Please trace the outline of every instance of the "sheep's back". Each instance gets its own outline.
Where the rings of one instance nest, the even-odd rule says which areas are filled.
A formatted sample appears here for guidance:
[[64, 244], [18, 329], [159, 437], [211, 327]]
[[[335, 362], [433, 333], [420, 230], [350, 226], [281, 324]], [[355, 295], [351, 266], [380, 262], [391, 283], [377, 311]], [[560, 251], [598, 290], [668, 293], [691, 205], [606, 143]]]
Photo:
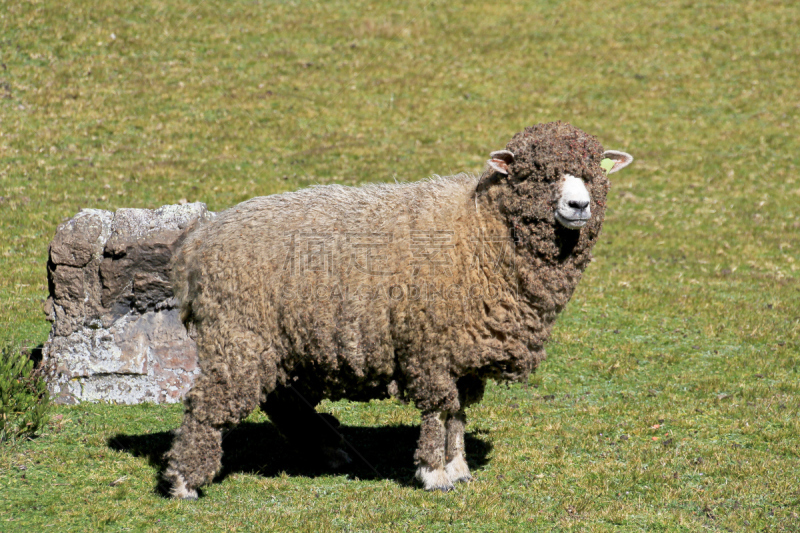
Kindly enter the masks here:
[[[296, 369], [313, 361], [318, 373], [330, 375], [350, 375], [361, 384], [386, 381], [396, 372], [397, 348], [409, 354], [421, 348], [407, 343], [456, 342], [441, 335], [453, 327], [448, 321], [463, 320], [468, 310], [445, 301], [444, 294], [434, 294], [446, 284], [470, 277], [470, 241], [475, 229], [473, 197], [476, 179], [468, 174], [407, 184], [374, 185], [357, 188], [338, 186], [315, 187], [291, 193], [251, 199], [223, 212], [193, 231], [183, 245], [174, 265], [176, 293], [182, 304], [183, 316], [202, 330], [217, 332], [222, 321], [230, 333], [239, 330], [260, 335], [288, 366]], [[432, 286], [434, 301], [411, 294], [413, 284]], [[431, 323], [430, 313], [442, 315], [437, 324]], [[459, 349], [455, 346], [440, 346], [442, 353]]]

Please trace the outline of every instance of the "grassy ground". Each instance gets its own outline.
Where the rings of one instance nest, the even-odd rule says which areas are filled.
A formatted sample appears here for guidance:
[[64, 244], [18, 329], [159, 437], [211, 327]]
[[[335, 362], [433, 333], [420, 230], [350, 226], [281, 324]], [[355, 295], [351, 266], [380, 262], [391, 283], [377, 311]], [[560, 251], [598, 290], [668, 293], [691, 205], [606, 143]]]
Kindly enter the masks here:
[[49, 334], [39, 303], [46, 297], [46, 249], [58, 223], [83, 208], [156, 207], [185, 198], [219, 210], [252, 196], [291, 190], [313, 183], [359, 183], [479, 170], [489, 151], [502, 148], [513, 133], [535, 122], [563, 119], [597, 135], [606, 147], [630, 151], [638, 161], [614, 177], [606, 226], [593, 263], [554, 333], [548, 360], [527, 386], [492, 385], [483, 404], [471, 410], [469, 449], [476, 481], [447, 494], [427, 494], [413, 488], [411, 457], [418, 419], [414, 409], [389, 402], [323, 405], [343, 420], [345, 435], [364, 458], [345, 474], [316, 470], [285, 447], [260, 412], [227, 437], [224, 476], [196, 503], [169, 501], [156, 490], [161, 457], [181, 416], [180, 406], [61, 406], [39, 439], [0, 448], [0, 531], [173, 530], [379, 530], [700, 531], [800, 531], [800, 375], [800, 202], [798, 116], [800, 112], [800, 5], [793, 1], [658, 1], [412, 2], [145, 1], [0, 1], [0, 338], [35, 347]]

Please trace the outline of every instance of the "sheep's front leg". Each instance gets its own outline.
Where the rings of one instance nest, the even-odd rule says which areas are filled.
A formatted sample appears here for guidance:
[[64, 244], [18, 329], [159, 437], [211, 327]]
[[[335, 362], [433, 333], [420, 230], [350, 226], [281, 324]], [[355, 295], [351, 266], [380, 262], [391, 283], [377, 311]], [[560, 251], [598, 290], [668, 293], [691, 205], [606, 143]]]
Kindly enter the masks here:
[[450, 480], [445, 469], [446, 435], [446, 427], [447, 413], [440, 411], [431, 411], [422, 414], [421, 431], [417, 449], [415, 453], [415, 462], [418, 466], [416, 474], [416, 478], [422, 483], [425, 490], [437, 490], [448, 491], [453, 488], [453, 484]]
[[466, 424], [466, 416], [463, 410], [457, 413], [448, 417], [445, 424], [446, 430], [446, 463], [445, 470], [449, 480], [452, 483], [471, 481], [472, 477], [465, 459], [464, 433]]

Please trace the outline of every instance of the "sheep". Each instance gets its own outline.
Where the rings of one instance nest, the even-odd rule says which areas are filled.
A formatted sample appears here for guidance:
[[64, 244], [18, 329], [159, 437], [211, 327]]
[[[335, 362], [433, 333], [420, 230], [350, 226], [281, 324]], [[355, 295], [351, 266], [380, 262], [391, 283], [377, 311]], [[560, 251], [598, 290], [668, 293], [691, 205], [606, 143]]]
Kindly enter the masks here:
[[631, 163], [633, 157], [623, 152], [603, 150], [597, 139], [568, 124], [557, 122], [532, 126], [515, 135], [503, 150], [493, 152], [481, 176], [462, 174], [414, 182], [349, 187], [329, 185], [248, 200], [191, 229], [172, 264], [174, 290], [184, 322], [196, 341], [201, 372], [186, 397], [184, 419], [175, 436], [164, 475], [175, 498], [197, 499], [197, 488], [211, 481], [221, 467], [221, 433], [260, 406], [288, 439], [340, 465], [350, 461], [338, 437], [333, 416], [319, 416], [313, 408], [323, 399], [364, 401], [392, 396], [414, 403], [421, 412], [421, 429], [415, 458], [416, 476], [426, 490], [446, 490], [472, 478], [464, 454], [465, 408], [481, 400], [487, 379], [524, 381], [545, 356], [544, 346], [558, 313], [564, 309], [591, 257], [602, 225], [609, 182], [606, 175]]

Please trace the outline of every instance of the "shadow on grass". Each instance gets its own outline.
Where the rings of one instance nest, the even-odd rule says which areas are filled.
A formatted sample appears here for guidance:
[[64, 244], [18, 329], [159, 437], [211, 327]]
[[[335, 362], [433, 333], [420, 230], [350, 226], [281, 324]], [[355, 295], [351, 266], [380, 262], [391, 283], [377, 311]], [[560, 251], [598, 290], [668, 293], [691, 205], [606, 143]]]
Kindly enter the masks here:
[[[342, 426], [338, 429], [348, 444], [343, 447], [353, 459], [351, 464], [335, 469], [314, 458], [310, 458], [290, 444], [270, 422], [258, 423], [244, 422], [223, 436], [222, 470], [214, 480], [218, 482], [236, 472], [253, 473], [267, 477], [274, 477], [284, 473], [291, 476], [312, 477], [335, 474], [346, 474], [357, 479], [389, 479], [405, 486], [412, 485], [415, 471], [413, 456], [419, 434], [419, 427], [405, 425], [380, 427]], [[107, 445], [113, 449], [127, 452], [136, 457], [146, 457], [151, 465], [158, 470], [159, 479], [166, 468], [165, 453], [170, 449], [173, 437], [170, 431], [138, 435], [118, 434], [108, 439]], [[486, 465], [492, 445], [473, 432], [465, 435], [467, 461], [472, 471]], [[159, 495], [168, 496], [168, 487], [162, 482], [154, 489]]]

